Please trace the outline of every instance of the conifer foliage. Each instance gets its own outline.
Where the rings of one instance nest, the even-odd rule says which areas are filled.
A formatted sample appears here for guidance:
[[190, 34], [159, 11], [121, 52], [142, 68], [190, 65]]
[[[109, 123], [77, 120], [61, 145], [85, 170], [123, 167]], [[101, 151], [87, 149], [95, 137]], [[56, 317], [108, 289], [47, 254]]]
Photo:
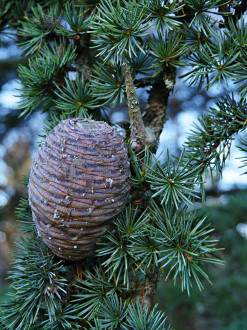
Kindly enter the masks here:
[[[195, 201], [205, 200], [204, 181], [204, 172], [208, 170], [220, 177], [231, 148], [231, 142], [239, 132], [245, 130], [247, 122], [247, 32], [243, 17], [246, 10], [246, 1], [214, 0], [163, 0], [108, 0], [72, 1], [0, 0], [0, 34], [12, 33], [28, 59], [28, 65], [19, 65], [19, 75], [21, 86], [20, 116], [28, 117], [35, 111], [46, 112], [43, 137], [62, 120], [75, 117], [103, 120], [109, 123], [108, 108], [114, 111], [121, 102], [129, 103], [129, 116], [138, 120], [132, 120], [130, 126], [119, 122], [125, 132], [131, 166], [131, 194], [126, 208], [113, 222], [112, 228], [106, 233], [95, 254], [78, 262], [69, 262], [55, 256], [37, 235], [27, 199], [21, 200], [17, 213], [18, 220], [22, 223], [24, 235], [18, 245], [10, 275], [12, 290], [0, 310], [0, 329], [170, 329], [164, 312], [159, 311], [153, 300], [158, 282], [170, 278], [189, 293], [195, 285], [201, 290], [205, 281], [210, 281], [207, 271], [208, 264], [221, 264], [217, 244], [207, 219], [199, 217], [194, 206]], [[210, 89], [214, 84], [233, 82], [236, 86], [237, 100], [230, 94], [221, 98], [195, 123], [182, 152], [179, 156], [173, 156], [169, 150], [163, 163], [155, 154], [160, 133], [165, 122], [167, 101], [175, 83], [178, 68], [184, 68], [183, 80], [191, 86]], [[140, 109], [135, 89], [150, 86], [145, 113], [141, 116], [136, 114]], [[144, 123], [146, 131], [145, 137], [138, 136], [139, 150], [135, 149], [131, 133]], [[243, 138], [239, 148], [243, 153], [243, 167], [246, 167], [247, 138]], [[123, 65], [129, 68], [127, 80]]]

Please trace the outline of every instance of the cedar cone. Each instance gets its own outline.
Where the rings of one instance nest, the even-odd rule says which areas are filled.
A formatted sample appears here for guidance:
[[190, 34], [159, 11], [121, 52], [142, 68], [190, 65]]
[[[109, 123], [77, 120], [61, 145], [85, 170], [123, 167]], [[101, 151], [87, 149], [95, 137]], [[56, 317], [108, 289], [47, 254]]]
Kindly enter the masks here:
[[121, 136], [110, 126], [105, 122], [88, 119], [69, 119], [62, 121], [51, 131], [42, 144], [32, 164], [29, 183], [29, 201], [32, 211], [33, 218], [39, 234], [47, 246], [57, 255], [62, 258], [72, 260], [80, 260], [93, 253], [95, 249], [95, 245], [110, 226], [109, 220], [113, 219], [126, 205], [130, 188], [129, 179], [129, 163], [126, 146]]

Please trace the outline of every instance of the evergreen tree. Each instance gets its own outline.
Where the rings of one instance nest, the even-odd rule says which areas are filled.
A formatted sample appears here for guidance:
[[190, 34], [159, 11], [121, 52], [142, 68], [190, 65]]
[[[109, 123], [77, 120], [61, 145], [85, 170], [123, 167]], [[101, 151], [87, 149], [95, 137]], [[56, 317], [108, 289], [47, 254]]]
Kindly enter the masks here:
[[[126, 99], [128, 104], [130, 124], [118, 123], [125, 132], [131, 166], [131, 192], [127, 206], [113, 222], [113, 228], [107, 232], [93, 255], [76, 262], [65, 261], [52, 253], [37, 234], [33, 221], [28, 199], [21, 199], [16, 217], [23, 223], [24, 236], [19, 243], [10, 277], [12, 281], [11, 292], [0, 310], [1, 329], [165, 329], [170, 327], [163, 312], [153, 305], [153, 299], [159, 280], [171, 278], [189, 293], [194, 283], [201, 290], [205, 280], [210, 281], [207, 272], [208, 264], [222, 264], [218, 254], [217, 240], [211, 234], [213, 230], [204, 218], [198, 214], [194, 205], [196, 200], [205, 200], [204, 175], [206, 171], [220, 178], [226, 161], [230, 153], [231, 144], [237, 133], [246, 129], [247, 97], [247, 34], [243, 16], [247, 8], [246, 1], [206, 0], [163, 1], [159, 0], [42, 1], [28, 0], [23, 1], [1, 0], [0, 33], [13, 33], [28, 60], [28, 65], [19, 65], [19, 75], [22, 86], [19, 110], [21, 116], [27, 117], [37, 110], [47, 113], [43, 138], [63, 119], [74, 118], [89, 118], [110, 122], [107, 109], [116, 110], [117, 106]], [[215, 101], [215, 105], [200, 117], [178, 157], [170, 155], [169, 149], [164, 163], [155, 156], [159, 137], [166, 119], [166, 106], [176, 80], [177, 71], [179, 67], [187, 68], [182, 78], [191, 86], [196, 86], [200, 89], [231, 81], [235, 82], [238, 97], [227, 95]], [[145, 86], [150, 88], [145, 112], [141, 113], [136, 90]], [[240, 149], [243, 153], [243, 167], [246, 166], [247, 138], [243, 138]]]

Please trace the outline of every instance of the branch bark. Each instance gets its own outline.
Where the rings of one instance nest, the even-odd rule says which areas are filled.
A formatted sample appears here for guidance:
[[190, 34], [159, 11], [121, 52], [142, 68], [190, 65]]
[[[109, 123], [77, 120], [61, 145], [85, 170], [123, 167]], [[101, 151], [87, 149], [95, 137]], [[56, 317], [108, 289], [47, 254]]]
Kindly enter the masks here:
[[143, 115], [144, 124], [150, 135], [154, 136], [154, 142], [152, 146], [152, 150], [154, 153], [157, 149], [160, 135], [163, 129], [165, 123], [168, 119], [166, 115], [166, 112], [168, 101], [169, 96], [175, 84], [176, 73], [174, 68], [170, 70], [166, 69], [156, 80], [153, 84], [151, 90], [150, 88], [148, 102], [146, 106], [146, 110], [144, 116]]
[[90, 57], [89, 51], [90, 41], [91, 35], [88, 33], [85, 34], [79, 37], [79, 35], [74, 37], [74, 43], [77, 47], [77, 51], [76, 66], [78, 71], [83, 73], [84, 81], [84, 82], [88, 82], [92, 69], [92, 67], [90, 63]]
[[136, 152], [140, 151], [140, 150], [144, 149], [145, 145], [149, 145], [153, 142], [153, 138], [150, 135], [146, 130], [143, 121], [138, 99], [128, 65], [125, 63], [123, 63], [123, 69], [125, 77], [126, 91], [129, 111], [130, 123], [130, 138], [132, 142], [132, 149]]
[[148, 283], [144, 282], [140, 289], [134, 298], [134, 301], [139, 301], [142, 305], [143, 307], [147, 306], [149, 310], [150, 309], [152, 308], [154, 296], [156, 292], [157, 286], [159, 282], [160, 274], [159, 268], [155, 265], [154, 271], [148, 270], [147, 273]]

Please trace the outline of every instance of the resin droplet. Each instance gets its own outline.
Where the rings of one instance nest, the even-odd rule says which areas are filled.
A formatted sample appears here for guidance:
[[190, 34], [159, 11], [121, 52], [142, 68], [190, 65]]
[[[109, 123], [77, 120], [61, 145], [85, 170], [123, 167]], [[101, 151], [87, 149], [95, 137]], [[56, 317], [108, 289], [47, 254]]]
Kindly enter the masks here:
[[66, 196], [64, 199], [64, 204], [67, 206], [71, 204], [73, 199], [71, 196]]
[[113, 184], [113, 179], [112, 178], [108, 178], [107, 180], [106, 178], [106, 182], [108, 182], [111, 189]]
[[60, 216], [57, 209], [55, 209], [53, 217], [55, 219], [59, 219], [60, 217]]

